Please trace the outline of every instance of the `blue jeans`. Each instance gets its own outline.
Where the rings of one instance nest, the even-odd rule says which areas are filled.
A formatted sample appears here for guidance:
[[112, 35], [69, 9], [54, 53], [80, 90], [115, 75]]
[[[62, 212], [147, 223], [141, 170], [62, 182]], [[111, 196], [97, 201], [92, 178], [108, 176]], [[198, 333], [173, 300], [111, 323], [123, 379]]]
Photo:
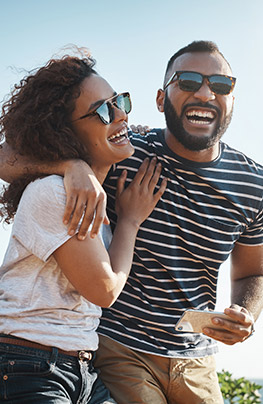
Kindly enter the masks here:
[[30, 348], [4, 343], [0, 343], [0, 403], [11, 404], [82, 404], [86, 403], [93, 404], [105, 404], [116, 403], [110, 396], [109, 392], [98, 376], [98, 372], [93, 367], [92, 361], [89, 362], [80, 360], [76, 357], [65, 355], [58, 353], [57, 348], [53, 348], [51, 353], [40, 349]]

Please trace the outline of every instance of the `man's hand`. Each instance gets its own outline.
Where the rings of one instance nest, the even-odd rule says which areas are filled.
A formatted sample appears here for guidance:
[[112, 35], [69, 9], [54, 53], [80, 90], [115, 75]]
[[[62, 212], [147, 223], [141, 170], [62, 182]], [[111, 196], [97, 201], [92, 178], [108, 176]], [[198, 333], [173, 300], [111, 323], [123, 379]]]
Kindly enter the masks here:
[[252, 316], [246, 308], [234, 304], [227, 308], [223, 312], [233, 319], [233, 321], [227, 320], [222, 319], [215, 316], [212, 320], [214, 325], [222, 327], [222, 331], [209, 328], [204, 328], [204, 334], [216, 340], [229, 345], [233, 345], [238, 342], [242, 342], [246, 340], [251, 334], [253, 329], [254, 320]]
[[130, 130], [131, 128], [132, 132], [137, 133], [141, 135], [145, 135], [146, 133], [150, 132], [151, 128], [149, 126], [145, 125], [146, 126], [138, 125], [130, 125]]
[[71, 236], [75, 233], [79, 223], [81, 220], [81, 223], [78, 234], [78, 240], [85, 240], [89, 228], [94, 216], [94, 220], [90, 235], [93, 239], [98, 234], [101, 223], [110, 224], [106, 214], [106, 205], [107, 199], [106, 194], [90, 167], [83, 161], [77, 160], [75, 161], [68, 161], [64, 174], [64, 184], [67, 196], [66, 205], [63, 220], [64, 224], [69, 224], [68, 232]]

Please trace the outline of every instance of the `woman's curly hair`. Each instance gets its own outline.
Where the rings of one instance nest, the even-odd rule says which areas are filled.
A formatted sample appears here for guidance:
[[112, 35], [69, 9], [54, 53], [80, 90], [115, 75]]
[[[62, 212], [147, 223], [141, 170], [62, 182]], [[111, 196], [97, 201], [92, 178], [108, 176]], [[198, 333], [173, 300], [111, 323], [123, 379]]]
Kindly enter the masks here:
[[[3, 104], [0, 120], [0, 139], [5, 138], [7, 143], [20, 154], [41, 160], [54, 161], [72, 159], [82, 159], [88, 162], [88, 152], [76, 136], [72, 128], [71, 117], [74, 110], [76, 98], [80, 95], [80, 87], [83, 80], [93, 74], [98, 74], [93, 68], [95, 64], [95, 60], [88, 56], [80, 57], [66, 55], [58, 59], [52, 59], [43, 67], [36, 71], [30, 73], [15, 86], [8, 101]], [[9, 224], [16, 212], [19, 201], [27, 184], [42, 175], [26, 176], [14, 181], [6, 188], [0, 198], [0, 202], [3, 206], [0, 211], [0, 215]]]

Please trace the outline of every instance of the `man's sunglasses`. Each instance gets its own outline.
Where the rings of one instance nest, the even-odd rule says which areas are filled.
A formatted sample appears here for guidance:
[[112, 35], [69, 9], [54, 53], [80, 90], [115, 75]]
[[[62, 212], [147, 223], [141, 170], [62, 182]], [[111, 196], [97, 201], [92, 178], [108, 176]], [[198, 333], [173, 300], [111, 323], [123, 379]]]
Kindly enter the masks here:
[[225, 75], [213, 74], [215, 75], [204, 75], [200, 73], [191, 71], [175, 71], [172, 75], [164, 87], [164, 90], [173, 82], [177, 80], [179, 87], [182, 91], [194, 92], [198, 91], [201, 87], [203, 83], [204, 79], [207, 79], [210, 90], [214, 93], [220, 95], [227, 95], [234, 89], [236, 78]]
[[81, 120], [89, 116], [98, 115], [101, 121], [106, 125], [111, 124], [114, 119], [115, 116], [114, 111], [114, 107], [118, 108], [119, 109], [127, 114], [131, 111], [132, 106], [131, 102], [130, 95], [127, 91], [126, 93], [122, 93], [114, 96], [106, 100], [98, 107], [92, 112], [86, 114], [75, 120], [73, 121]]

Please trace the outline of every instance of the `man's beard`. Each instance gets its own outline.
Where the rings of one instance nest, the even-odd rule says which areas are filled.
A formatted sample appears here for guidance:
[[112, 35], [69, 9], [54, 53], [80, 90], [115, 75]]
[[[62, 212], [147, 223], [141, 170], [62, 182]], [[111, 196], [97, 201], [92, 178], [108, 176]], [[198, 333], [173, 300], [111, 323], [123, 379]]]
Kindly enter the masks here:
[[217, 143], [221, 138], [230, 124], [232, 118], [233, 108], [232, 108], [230, 113], [225, 118], [221, 124], [219, 123], [220, 121], [221, 113], [219, 109], [212, 106], [208, 104], [199, 104], [201, 103], [192, 104], [192, 106], [198, 107], [198, 106], [216, 109], [218, 116], [218, 123], [215, 129], [211, 135], [207, 136], [201, 136], [193, 135], [189, 133], [184, 129], [182, 121], [184, 110], [182, 112], [181, 116], [179, 117], [176, 112], [169, 98], [166, 93], [164, 103], [164, 111], [166, 123], [168, 129], [179, 142], [187, 149], [193, 151], [199, 151], [207, 149], [211, 147]]

